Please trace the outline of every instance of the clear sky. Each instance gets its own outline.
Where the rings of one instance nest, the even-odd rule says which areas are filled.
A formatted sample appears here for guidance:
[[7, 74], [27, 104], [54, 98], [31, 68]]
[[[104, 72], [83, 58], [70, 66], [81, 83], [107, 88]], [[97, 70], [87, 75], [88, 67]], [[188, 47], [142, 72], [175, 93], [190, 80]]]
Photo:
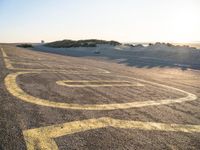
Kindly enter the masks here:
[[165, 42], [185, 42], [200, 41], [200, 0], [0, 0], [0, 42], [40, 42], [40, 40], [50, 41], [66, 39], [85, 39], [94, 38], [110, 40], [117, 40], [123, 42], [152, 42], [156, 41]]

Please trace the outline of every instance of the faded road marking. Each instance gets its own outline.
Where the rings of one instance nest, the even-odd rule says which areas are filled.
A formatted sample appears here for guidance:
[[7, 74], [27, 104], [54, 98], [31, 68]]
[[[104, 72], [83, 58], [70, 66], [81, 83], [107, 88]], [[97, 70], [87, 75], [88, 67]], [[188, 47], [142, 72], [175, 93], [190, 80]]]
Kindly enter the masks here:
[[151, 106], [164, 105], [174, 103], [180, 103], [189, 101], [193, 101], [197, 99], [197, 96], [191, 93], [172, 87], [152, 82], [134, 78], [128, 77], [129, 78], [142, 82], [158, 86], [172, 90], [174, 90], [178, 92], [184, 93], [188, 96], [184, 97], [175, 99], [168, 99], [160, 100], [152, 101], [154, 100], [148, 101], [139, 101], [126, 103], [122, 103], [102, 104], [80, 104], [64, 103], [51, 101], [47, 99], [38, 98], [30, 95], [28, 94], [19, 87], [16, 82], [16, 78], [20, 75], [26, 74], [39, 73], [37, 72], [18, 72], [16, 73], [12, 73], [8, 75], [5, 79], [5, 84], [8, 91], [14, 96], [23, 101], [34, 104], [44, 106], [56, 108], [68, 109], [85, 110], [110, 110], [121, 109], [136, 108], [140, 107]]
[[107, 74], [111, 73], [111, 72], [105, 69], [99, 68], [95, 68], [98, 69], [100, 71], [101, 71]]
[[15, 69], [14, 68], [9, 59], [5, 58], [4, 59], [4, 60], [6, 67], [7, 68], [11, 70]]
[[58, 147], [54, 139], [62, 136], [66, 136], [72, 134], [100, 128], [111, 127], [125, 129], [132, 129], [161, 131], [166, 132], [180, 132], [191, 133], [200, 132], [200, 125], [192, 125], [172, 124], [158, 123], [152, 122], [130, 121], [126, 120], [122, 120], [105, 117], [104, 118], [94, 119], [70, 122], [67, 123], [54, 125], [35, 129], [31, 129], [23, 131], [23, 133], [27, 146], [28, 150], [33, 150], [37, 149], [44, 150], [58, 150]]
[[3, 48], [1, 48], [2, 54], [4, 58], [8, 57]]
[[[70, 70], [69, 72], [68, 68], [64, 69], [55, 69], [47, 68], [43, 68], [39, 69], [41, 68], [36, 69], [32, 68], [18, 68], [13, 66], [12, 63], [15, 64], [23, 64], [19, 62], [11, 62], [8, 58], [4, 58], [4, 61], [7, 69], [13, 70], [28, 71], [37, 72], [35, 71], [39, 72], [41, 71], [56, 72], [64, 72], [76, 74], [80, 74], [80, 72], [83, 73], [88, 73], [91, 71], [87, 70], [87, 68], [86, 67], [82, 67], [72, 68], [75, 69], [82, 69], [84, 68], [85, 70], [78, 71]], [[97, 73], [104, 73], [106, 74], [111, 73], [109, 71], [99, 68], [96, 69], [100, 72], [94, 72]], [[31, 65], [29, 64], [23, 63], [26, 65]]]
[[[14, 70], [29, 71], [44, 71], [59, 72], [68, 72], [70, 71], [66, 69], [68, 68], [64, 69], [57, 69], [45, 68], [47, 69], [43, 68], [44, 69], [40, 68], [42, 69], [37, 68], [39, 69], [29, 68], [18, 68], [13, 66], [12, 64], [20, 64], [31, 65], [31, 63], [28, 63], [24, 62], [26, 63], [14, 62], [13, 61], [11, 62], [8, 58], [8, 57], [3, 48], [1, 48], [2, 54], [3, 55], [5, 64], [7, 69]], [[100, 68], [94, 68], [96, 69], [100, 72], [95, 72], [98, 73], [102, 73], [109, 74], [110, 72], [108, 70]], [[87, 67], [81, 66], [83, 67], [78, 68], [81, 69], [85, 69], [83, 72], [82, 70], [81, 73], [88, 73], [90, 72]], [[80, 71], [71, 71], [69, 72], [75, 74], [80, 74], [80, 73]]]
[[11, 61], [9, 62], [13, 64], [24, 65], [41, 65], [41, 64], [33, 62], [19, 62]]
[[111, 87], [115, 86], [118, 87], [122, 87], [129, 86], [127, 87], [136, 86], [145, 86], [139, 83], [135, 83], [126, 81], [121, 81], [117, 80], [119, 81], [107, 80], [91, 80], [93, 81], [85, 80], [61, 80], [63, 81], [58, 81], [56, 82], [58, 85], [70, 87], [80, 87], [78, 88], [83, 87]]

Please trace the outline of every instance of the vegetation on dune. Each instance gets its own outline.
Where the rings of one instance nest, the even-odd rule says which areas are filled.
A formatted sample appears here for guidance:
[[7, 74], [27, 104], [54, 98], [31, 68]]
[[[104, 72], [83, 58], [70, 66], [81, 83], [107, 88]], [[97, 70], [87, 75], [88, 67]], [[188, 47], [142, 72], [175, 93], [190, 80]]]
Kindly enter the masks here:
[[30, 44], [20, 44], [18, 45], [17, 46], [17, 47], [28, 48], [34, 47]]
[[94, 39], [90, 39], [88, 40], [80, 40], [76, 41], [72, 40], [67, 40], [57, 41], [45, 44], [45, 46], [59, 48], [63, 48], [78, 47], [96, 47], [98, 43], [99, 44], [107, 44], [115, 46], [117, 45], [121, 45], [122, 44], [116, 41], [110, 41], [100, 40]]
[[197, 49], [197, 48], [189, 46], [190, 45], [180, 45], [176, 44], [166, 43], [157, 42], [155, 43], [149, 43], [148, 46], [145, 46], [141, 44], [135, 44], [137, 45], [133, 44], [130, 44], [128, 43], [124, 45], [132, 48], [145, 48], [143, 47], [150, 48], [160, 48], [158, 47], [162, 48], [163, 47], [168, 48], [166, 47], [171, 48], [184, 48], [193, 49]]

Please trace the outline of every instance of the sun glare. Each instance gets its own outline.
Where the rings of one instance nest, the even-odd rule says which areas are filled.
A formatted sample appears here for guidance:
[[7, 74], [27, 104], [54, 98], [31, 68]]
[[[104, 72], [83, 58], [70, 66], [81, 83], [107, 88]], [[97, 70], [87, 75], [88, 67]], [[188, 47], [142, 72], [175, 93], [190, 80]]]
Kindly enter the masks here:
[[200, 30], [199, 29], [200, 22], [198, 18], [199, 16], [198, 10], [194, 3], [190, 2], [190, 3], [185, 4], [178, 8], [176, 8], [172, 11], [170, 12], [173, 17], [171, 23], [172, 21], [171, 29], [169, 30], [172, 30], [174, 34], [173, 33], [173, 38], [174, 42], [180, 42], [182, 43], [193, 42], [189, 39], [197, 39], [197, 35], [196, 31]]

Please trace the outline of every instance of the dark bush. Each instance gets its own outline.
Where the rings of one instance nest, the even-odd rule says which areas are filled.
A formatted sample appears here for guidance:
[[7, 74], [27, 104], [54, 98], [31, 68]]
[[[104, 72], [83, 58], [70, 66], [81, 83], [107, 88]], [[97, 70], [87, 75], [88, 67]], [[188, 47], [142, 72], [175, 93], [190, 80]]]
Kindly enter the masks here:
[[20, 44], [18, 45], [17, 46], [17, 47], [28, 48], [34, 47], [30, 44]]
[[117, 45], [121, 45], [121, 43], [114, 41], [109, 41], [101, 40], [91, 39], [89, 40], [77, 40], [79, 41], [67, 40], [57, 41], [46, 44], [46, 46], [58, 48], [63, 48], [78, 47], [96, 47], [98, 43], [99, 44], [107, 44], [115, 46]]
[[137, 47], [142, 47], [140, 48], [145, 47], [141, 44], [138, 44], [134, 46]]
[[149, 43], [149, 46], [153, 46], [153, 44], [151, 43]]

